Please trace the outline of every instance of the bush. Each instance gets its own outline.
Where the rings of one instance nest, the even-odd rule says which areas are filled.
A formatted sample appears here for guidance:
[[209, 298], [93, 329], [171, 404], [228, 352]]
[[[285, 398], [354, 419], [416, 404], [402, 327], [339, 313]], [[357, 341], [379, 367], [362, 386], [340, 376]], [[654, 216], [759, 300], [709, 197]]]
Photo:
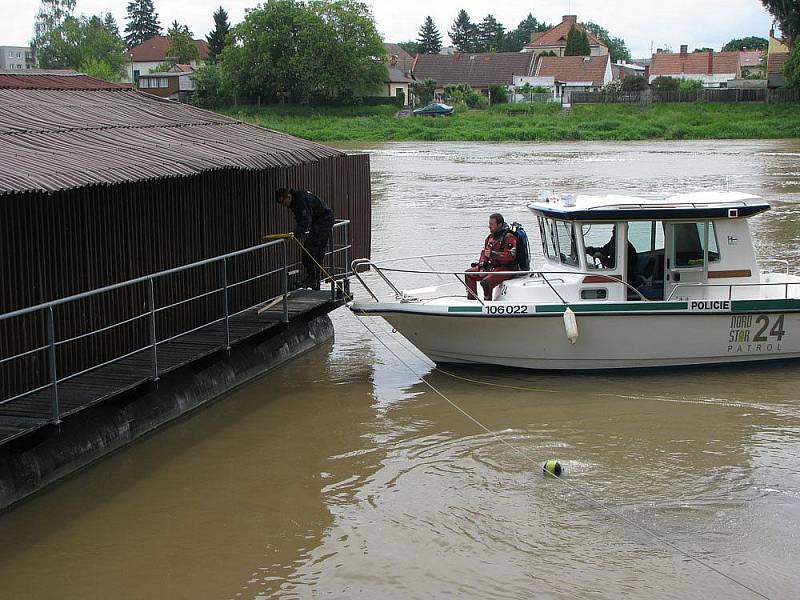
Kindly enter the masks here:
[[428, 78], [421, 82], [416, 82], [411, 84], [410, 89], [414, 96], [419, 102], [420, 105], [424, 106], [432, 102], [437, 84], [437, 82], [430, 78]]
[[498, 84], [491, 84], [489, 87], [490, 98], [491, 100], [491, 104], [503, 104], [508, 102], [508, 92], [506, 87], [502, 85]]
[[703, 89], [703, 85], [701, 81], [689, 79], [681, 79], [679, 85], [679, 91], [694, 91]]
[[620, 85], [621, 90], [627, 92], [634, 92], [647, 90], [649, 86], [645, 78], [637, 75], [631, 75], [623, 78]]
[[784, 66], [784, 73], [789, 87], [796, 88], [800, 88], [800, 43], [797, 43], [790, 56]]
[[680, 80], [669, 76], [659, 76], [652, 81], [651, 86], [654, 91], [678, 91], [680, 84]]
[[488, 98], [479, 93], [474, 91], [467, 83], [449, 85], [444, 88], [444, 95], [446, 99], [456, 105], [464, 106], [475, 109], [484, 108], [488, 107]]

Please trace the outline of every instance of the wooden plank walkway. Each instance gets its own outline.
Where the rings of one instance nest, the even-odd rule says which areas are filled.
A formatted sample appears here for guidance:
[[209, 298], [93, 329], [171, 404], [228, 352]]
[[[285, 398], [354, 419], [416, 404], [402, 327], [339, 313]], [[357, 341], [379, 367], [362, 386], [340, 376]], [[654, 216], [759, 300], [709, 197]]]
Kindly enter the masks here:
[[[148, 347], [121, 360], [59, 383], [58, 388], [59, 415], [63, 418], [151, 380], [152, 374], [152, 349]], [[225, 322], [210, 325], [177, 339], [158, 344], [158, 360], [159, 376], [225, 348], [226, 343]], [[52, 421], [53, 409], [51, 390], [48, 388], [0, 406], [0, 445], [46, 425]], [[283, 319], [283, 303], [281, 302], [259, 315], [255, 309], [229, 318], [230, 340], [232, 345], [281, 324]], [[290, 293], [288, 305], [290, 322], [306, 313], [331, 302], [331, 291], [296, 290]]]

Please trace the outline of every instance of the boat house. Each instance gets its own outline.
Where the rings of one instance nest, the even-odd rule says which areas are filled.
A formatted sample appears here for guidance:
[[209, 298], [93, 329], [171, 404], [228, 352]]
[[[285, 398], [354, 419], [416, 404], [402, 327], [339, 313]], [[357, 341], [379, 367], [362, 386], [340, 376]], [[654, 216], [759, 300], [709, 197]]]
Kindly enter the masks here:
[[[116, 389], [130, 388], [192, 359], [184, 350], [169, 363], [166, 350], [182, 334], [212, 326], [224, 329], [201, 354], [230, 345], [236, 333], [228, 320], [261, 300], [288, 295], [300, 277], [286, 266], [300, 263], [300, 248], [280, 240], [264, 248], [263, 235], [292, 230], [292, 213], [274, 202], [274, 190], [284, 186], [311, 190], [331, 205], [341, 226], [333, 231], [340, 259], [370, 254], [370, 181], [369, 156], [343, 152], [224, 116], [74, 73], [30, 71], [0, 74], [0, 244], [0, 416], [14, 416], [15, 399], [29, 394], [51, 396], [53, 375], [61, 382], [120, 357], [143, 358], [142, 366], [125, 372], [103, 389], [87, 391], [82, 399], [94, 401]], [[10, 318], [8, 314], [86, 293], [91, 295]], [[166, 352], [148, 368], [144, 349], [150, 346]], [[55, 417], [71, 409], [62, 389]], [[48, 422], [53, 414], [45, 402], [43, 412], [29, 423]], [[91, 292], [125, 282], [135, 282], [99, 293]], [[144, 281], [155, 273], [170, 274]]]

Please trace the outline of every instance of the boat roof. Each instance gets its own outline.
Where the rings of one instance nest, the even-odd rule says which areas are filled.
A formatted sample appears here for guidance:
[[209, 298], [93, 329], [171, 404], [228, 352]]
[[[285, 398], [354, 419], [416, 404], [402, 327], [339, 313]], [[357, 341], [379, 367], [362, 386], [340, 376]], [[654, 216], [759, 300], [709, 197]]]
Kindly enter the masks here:
[[652, 220], [693, 219], [713, 219], [746, 218], [769, 209], [769, 204], [760, 197], [750, 194], [738, 192], [697, 192], [672, 196], [664, 199], [647, 199], [639, 197], [616, 195], [597, 196], [585, 195], [572, 196], [568, 194], [558, 195], [542, 193], [538, 200], [529, 204], [528, 208], [537, 214], [562, 220], [581, 221]]

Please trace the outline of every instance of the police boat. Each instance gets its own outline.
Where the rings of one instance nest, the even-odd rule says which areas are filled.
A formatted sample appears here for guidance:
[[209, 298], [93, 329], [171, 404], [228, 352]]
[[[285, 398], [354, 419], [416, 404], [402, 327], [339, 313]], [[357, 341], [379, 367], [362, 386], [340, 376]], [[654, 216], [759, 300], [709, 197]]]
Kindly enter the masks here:
[[[352, 302], [349, 308], [360, 317], [381, 316], [435, 363], [481, 363], [533, 369], [586, 370], [735, 363], [800, 357], [800, 276], [789, 274], [788, 261], [757, 260], [747, 220], [771, 208], [762, 198], [739, 192], [701, 192], [654, 200], [626, 196], [542, 195], [528, 206], [535, 217], [541, 265], [512, 273], [516, 276], [495, 287], [490, 300], [468, 299], [465, 290], [465, 256], [437, 255], [374, 262], [366, 259], [353, 261], [352, 270], [372, 299]], [[771, 272], [760, 269], [771, 262], [781, 264]]]

